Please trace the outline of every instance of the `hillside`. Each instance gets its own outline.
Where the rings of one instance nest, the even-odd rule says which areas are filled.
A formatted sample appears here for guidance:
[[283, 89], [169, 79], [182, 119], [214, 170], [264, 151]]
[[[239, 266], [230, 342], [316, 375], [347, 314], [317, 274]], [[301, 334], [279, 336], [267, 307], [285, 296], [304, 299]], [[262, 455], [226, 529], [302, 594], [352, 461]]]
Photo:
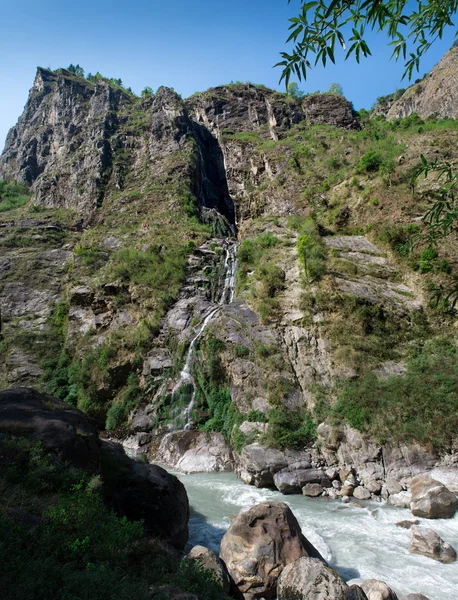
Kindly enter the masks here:
[[[205, 456], [204, 469], [235, 468], [251, 483], [260, 483], [253, 455], [259, 443], [280, 453], [288, 469], [307, 448], [314, 466], [353, 464], [363, 481], [403, 480], [441, 460], [455, 461], [458, 385], [455, 311], [443, 299], [435, 303], [434, 290], [451, 285], [458, 269], [455, 232], [436, 248], [419, 241], [411, 250], [410, 241], [421, 229], [421, 219], [434, 198], [434, 176], [412, 183], [411, 174], [421, 157], [454, 160], [457, 155], [456, 121], [436, 119], [360, 120], [344, 98], [331, 94], [311, 95], [299, 100], [260, 86], [232, 83], [183, 99], [167, 87], [139, 98], [106, 80], [89, 81], [63, 70], [55, 72], [40, 68], [22, 116], [10, 132], [0, 160], [0, 175], [5, 181], [1, 203], [0, 274], [2, 387], [30, 386], [59, 397], [94, 417], [99, 427], [122, 439], [127, 448], [176, 465], [187, 451], [192, 469], [196, 444]], [[191, 367], [195, 390], [188, 430], [164, 437], [176, 418], [177, 398], [173, 392], [191, 342], [211, 311], [212, 317], [196, 344]], [[228, 255], [238, 239], [236, 301], [219, 303], [226, 285]], [[181, 411], [190, 391], [183, 389], [177, 403]]]

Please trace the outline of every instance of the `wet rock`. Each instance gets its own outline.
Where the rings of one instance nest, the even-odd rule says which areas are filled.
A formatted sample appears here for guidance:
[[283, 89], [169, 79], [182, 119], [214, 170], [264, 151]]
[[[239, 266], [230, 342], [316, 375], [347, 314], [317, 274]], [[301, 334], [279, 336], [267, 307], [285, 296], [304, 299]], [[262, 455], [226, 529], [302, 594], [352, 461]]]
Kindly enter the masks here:
[[17, 436], [25, 436], [33, 440], [39, 441], [61, 461], [68, 461], [72, 466], [92, 472], [98, 472], [100, 468], [100, 447], [97, 429], [90, 419], [79, 410], [56, 398], [42, 394], [30, 388], [18, 388], [0, 391], [0, 432]]
[[403, 491], [390, 495], [388, 499], [388, 503], [399, 508], [410, 508], [410, 505], [412, 497], [411, 493], [408, 491]]
[[284, 468], [288, 465], [288, 461], [284, 453], [274, 449], [265, 447], [259, 444], [252, 444], [244, 447], [241, 454], [237, 460], [237, 471], [243, 481], [248, 484], [254, 485], [257, 487], [274, 487], [274, 474]]
[[410, 529], [415, 525], [417, 525], [421, 522], [418, 520], [411, 521], [407, 520], [402, 520], [404, 521], [397, 522], [396, 525], [398, 527], [406, 529]]
[[454, 516], [456, 511], [457, 501], [456, 496], [441, 483], [423, 475], [420, 475], [411, 480], [411, 488], [412, 498], [410, 506], [412, 512], [415, 516], [432, 519], [441, 518], [450, 518]]
[[221, 542], [220, 556], [239, 590], [247, 600], [258, 598], [272, 599], [276, 597], [277, 589], [277, 580], [285, 566], [303, 557], [321, 558], [318, 552], [302, 534], [300, 527], [294, 515], [286, 504], [279, 502], [264, 502], [253, 507], [248, 511], [240, 513], [233, 521]]
[[359, 585], [349, 585], [349, 589], [347, 591], [346, 600], [367, 600], [367, 597], [365, 593]]
[[233, 471], [233, 461], [232, 452], [230, 447], [222, 434], [214, 432], [208, 433], [191, 430], [173, 432], [163, 437], [158, 449], [153, 452], [152, 457], [154, 461], [166, 464], [180, 471], [189, 473]]
[[447, 467], [436, 467], [426, 474], [433, 479], [441, 483], [447, 487], [450, 491], [458, 495], [458, 467]]
[[307, 483], [302, 489], [302, 494], [305, 496], [313, 497], [317, 497], [323, 494], [324, 489], [320, 484], [316, 483]]
[[383, 582], [378, 580], [373, 579], [369, 579], [364, 581], [361, 585], [362, 590], [364, 591], [366, 595], [368, 600], [398, 600], [396, 593], [387, 585]]
[[180, 550], [184, 548], [188, 538], [189, 503], [184, 485], [175, 477], [159, 466], [133, 460], [128, 457], [118, 443], [104, 441], [101, 446], [102, 452], [102, 473], [107, 497], [115, 510], [120, 516], [125, 516], [131, 520], [143, 519], [146, 533], [166, 540], [176, 548]]
[[274, 475], [274, 483], [278, 490], [284, 494], [288, 494], [301, 493], [302, 488], [309, 483], [315, 483], [319, 484], [323, 487], [331, 487], [331, 483], [322, 470], [309, 468], [311, 469], [285, 470], [279, 472]]
[[173, 368], [173, 362], [172, 358], [167, 350], [162, 348], [154, 348], [147, 356], [144, 361], [142, 374], [146, 377], [147, 376], [157, 377], [163, 374], [167, 370]]
[[413, 554], [418, 554], [423, 555], [443, 563], [450, 563], [455, 561], [457, 557], [456, 553], [452, 546], [441, 539], [439, 535], [430, 529], [414, 525], [411, 529], [411, 538], [409, 546], [409, 552]]
[[187, 555], [187, 559], [191, 559], [197, 561], [204, 570], [209, 571], [214, 575], [216, 580], [221, 586], [226, 593], [229, 592], [230, 586], [230, 578], [220, 558], [216, 554], [206, 547], [200, 545], [196, 545], [191, 549]]
[[286, 566], [279, 577], [277, 593], [278, 600], [308, 600], [311, 598], [318, 600], [347, 600], [349, 589], [341, 577], [331, 568], [326, 565], [320, 560], [312, 558], [300, 558], [300, 559]]

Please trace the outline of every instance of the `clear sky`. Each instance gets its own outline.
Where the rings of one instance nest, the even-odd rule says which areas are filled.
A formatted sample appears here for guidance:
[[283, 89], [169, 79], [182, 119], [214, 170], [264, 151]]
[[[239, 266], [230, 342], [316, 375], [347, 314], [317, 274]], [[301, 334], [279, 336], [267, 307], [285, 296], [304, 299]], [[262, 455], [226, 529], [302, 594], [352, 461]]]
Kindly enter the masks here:
[[[0, 149], [2, 149], [7, 132], [21, 113], [38, 66], [55, 68], [77, 62], [88, 72], [101, 72], [104, 76], [120, 78], [138, 94], [147, 85], [155, 89], [161, 85], [173, 87], [185, 97], [212, 86], [237, 80], [263, 84], [278, 89], [280, 70], [271, 68], [279, 59], [279, 52], [286, 48], [288, 17], [295, 16], [299, 5], [299, 0], [258, 0], [80, 0], [76, 3], [57, 0], [0, 0], [1, 33], [0, 38]], [[323, 68], [318, 66], [300, 88], [307, 92], [327, 90], [332, 82], [339, 82], [343, 87], [345, 96], [354, 103], [355, 108], [369, 108], [378, 96], [387, 94], [402, 86], [402, 65], [389, 60], [390, 52], [383, 37], [374, 35], [370, 44], [373, 56], [357, 65], [353, 59]], [[454, 31], [449, 31], [445, 37], [434, 45], [422, 63], [420, 75], [429, 70], [452, 45]]]

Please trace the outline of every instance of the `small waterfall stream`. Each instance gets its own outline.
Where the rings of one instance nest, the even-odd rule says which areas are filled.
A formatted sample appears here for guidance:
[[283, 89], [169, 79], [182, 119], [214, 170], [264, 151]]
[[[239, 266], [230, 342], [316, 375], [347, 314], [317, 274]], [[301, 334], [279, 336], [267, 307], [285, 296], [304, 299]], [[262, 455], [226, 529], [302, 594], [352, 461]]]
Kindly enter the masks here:
[[[196, 344], [203, 334], [205, 330], [221, 307], [232, 302], [235, 294], [236, 271], [237, 267], [237, 242], [227, 241], [226, 254], [224, 266], [225, 270], [225, 276], [224, 283], [220, 299], [217, 305], [211, 308], [201, 322], [197, 332], [191, 341], [187, 354], [185, 364], [180, 374], [179, 379], [172, 391], [172, 404], [176, 407], [172, 409], [173, 430], [185, 430], [191, 428], [192, 418], [192, 412], [195, 401], [195, 382], [191, 372], [195, 349]], [[190, 399], [181, 409], [182, 400], [190, 395]]]

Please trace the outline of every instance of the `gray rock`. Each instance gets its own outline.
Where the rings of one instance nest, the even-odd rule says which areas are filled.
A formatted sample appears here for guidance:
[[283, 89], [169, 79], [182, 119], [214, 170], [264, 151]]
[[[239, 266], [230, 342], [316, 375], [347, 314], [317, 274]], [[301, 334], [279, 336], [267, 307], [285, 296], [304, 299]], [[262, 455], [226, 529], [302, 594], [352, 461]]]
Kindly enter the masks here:
[[279, 578], [277, 594], [278, 600], [308, 600], [312, 598], [315, 600], [347, 600], [349, 589], [343, 580], [336, 572], [321, 561], [313, 558], [302, 558], [285, 566]]
[[302, 557], [313, 557], [321, 559], [320, 554], [305, 538], [295, 517], [287, 505], [281, 502], [264, 502], [253, 507], [249, 510], [238, 514], [232, 522], [228, 530], [222, 538], [220, 556], [235, 584], [247, 600], [258, 598], [275, 598], [277, 590], [277, 580], [284, 568]]
[[158, 448], [151, 453], [154, 461], [166, 464], [180, 471], [189, 473], [233, 471], [233, 461], [232, 452], [230, 447], [222, 434], [214, 432], [208, 433], [190, 430], [167, 433], [162, 439]]
[[399, 599], [401, 600], [429, 600], [429, 598], [419, 593], [412, 593], [410, 594], [409, 594]]
[[228, 593], [230, 588], [230, 578], [220, 558], [211, 550], [201, 545], [195, 545], [188, 553], [186, 558], [197, 561], [204, 570], [209, 571], [213, 574], [216, 580], [221, 586], [226, 593]]
[[320, 484], [316, 483], [308, 483], [302, 488], [302, 492], [304, 496], [315, 497], [319, 496], [323, 494], [324, 489]]
[[433, 531], [427, 528], [421, 527], [414, 525], [411, 529], [411, 538], [409, 546], [409, 552], [413, 554], [418, 554], [423, 555], [443, 563], [450, 563], [456, 561], [457, 556], [455, 551], [450, 544], [445, 542]]
[[100, 444], [96, 427], [88, 417], [79, 410], [56, 398], [42, 394], [30, 388], [18, 388], [0, 391], [0, 433], [4, 433], [19, 436], [25, 436], [33, 440], [39, 441], [61, 461], [68, 461], [72, 466], [96, 473], [100, 471]]
[[105, 484], [110, 491], [109, 499], [116, 511], [131, 520], [143, 519], [146, 533], [166, 540], [179, 550], [183, 549], [188, 538], [189, 501], [183, 484], [175, 477], [159, 466], [136, 461], [129, 458], [120, 445], [113, 442], [104, 441], [101, 446], [102, 454], [102, 473]]
[[383, 582], [378, 580], [373, 579], [369, 579], [364, 581], [361, 586], [366, 595], [368, 600], [398, 600], [397, 594]]
[[257, 487], [274, 487], [274, 474], [284, 468], [288, 465], [288, 461], [284, 453], [274, 449], [263, 446], [259, 444], [252, 444], [244, 447], [241, 454], [237, 459], [237, 470], [241, 478], [245, 483], [253, 485]]
[[452, 492], [458, 495], [458, 467], [452, 467], [436, 467], [426, 474], [433, 479], [440, 482], [444, 485]]
[[358, 499], [361, 500], [367, 500], [371, 498], [371, 494], [367, 489], [362, 486], [357, 486], [353, 491], [353, 496]]
[[441, 518], [450, 518], [454, 516], [456, 511], [456, 507], [458, 502], [456, 496], [441, 483], [423, 475], [420, 475], [411, 480], [411, 488], [412, 498], [410, 506], [412, 512], [415, 516], [432, 519]]
[[382, 483], [379, 481], [373, 480], [371, 480], [365, 483], [365, 487], [370, 493], [375, 494], [380, 494], [382, 487]]
[[403, 491], [390, 495], [388, 499], [388, 503], [399, 508], [410, 508], [410, 505], [412, 497], [411, 493], [408, 491]]
[[322, 470], [318, 469], [301, 469], [293, 471], [285, 470], [279, 472], [274, 475], [274, 483], [278, 490], [284, 494], [288, 494], [301, 493], [302, 488], [309, 483], [315, 483], [319, 484], [323, 487], [331, 487], [331, 483]]
[[240, 431], [247, 437], [258, 434], [262, 434], [266, 433], [268, 427], [268, 423], [260, 422], [254, 422], [244, 421], [239, 427]]
[[418, 520], [412, 521], [406, 520], [402, 520], [404, 521], [397, 522], [396, 525], [398, 527], [406, 529], [411, 529], [413, 525], [417, 525], [421, 522]]

